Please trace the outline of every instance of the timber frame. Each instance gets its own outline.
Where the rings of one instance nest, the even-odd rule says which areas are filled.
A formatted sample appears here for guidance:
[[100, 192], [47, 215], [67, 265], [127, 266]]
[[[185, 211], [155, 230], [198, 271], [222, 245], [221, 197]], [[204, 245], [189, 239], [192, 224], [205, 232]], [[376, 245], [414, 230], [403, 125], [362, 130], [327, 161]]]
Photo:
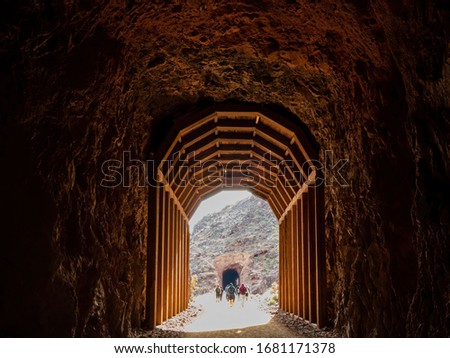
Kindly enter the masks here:
[[160, 147], [151, 157], [154, 163], [148, 176], [155, 179], [149, 189], [149, 206], [148, 259], [146, 293], [146, 327], [152, 329], [188, 307], [190, 279], [189, 266], [189, 219], [201, 201], [217, 191], [231, 189], [246, 189], [269, 203], [279, 222], [279, 304], [281, 309], [323, 327], [326, 321], [326, 279], [324, 221], [324, 195], [321, 168], [317, 166], [318, 153], [300, 126], [260, 105], [215, 105], [201, 111], [187, 114], [174, 120], [172, 128]]

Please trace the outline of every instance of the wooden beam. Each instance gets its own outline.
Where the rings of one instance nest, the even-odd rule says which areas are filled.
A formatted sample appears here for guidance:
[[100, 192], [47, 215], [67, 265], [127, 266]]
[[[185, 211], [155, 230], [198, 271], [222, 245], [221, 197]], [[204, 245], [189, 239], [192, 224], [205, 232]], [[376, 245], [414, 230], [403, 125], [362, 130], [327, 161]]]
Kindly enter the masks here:
[[293, 264], [292, 268], [293, 276], [293, 283], [294, 281], [293, 288], [294, 293], [293, 295], [294, 299], [294, 303], [293, 312], [296, 316], [300, 316], [299, 309], [300, 296], [299, 295], [299, 281], [298, 266], [299, 262], [298, 247], [298, 202], [292, 207], [292, 234], [293, 242], [292, 240], [293, 248]]
[[288, 120], [282, 116], [278, 115], [278, 114], [266, 109], [261, 112], [261, 121], [266, 125], [280, 132], [285, 136], [290, 138], [294, 138], [295, 143], [297, 143], [301, 149], [303, 154], [304, 158], [318, 159], [318, 152], [310, 143], [310, 138], [307, 138], [303, 130], [299, 125]]
[[285, 267], [284, 236], [284, 219], [279, 222], [279, 289], [279, 306], [281, 310], [285, 310], [285, 293], [284, 295], [285, 281], [284, 279], [285, 275]]
[[148, 204], [148, 232], [147, 255], [146, 294], [145, 316], [146, 320], [146, 324], [149, 329], [152, 330], [156, 327], [157, 315], [157, 305], [158, 297], [157, 299], [158, 281], [158, 262], [160, 254], [158, 246], [159, 226], [159, 215], [160, 213], [158, 209], [159, 201], [159, 191], [157, 187], [149, 187]]
[[182, 216], [180, 212], [178, 212], [177, 225], [177, 249], [178, 253], [177, 262], [177, 293], [176, 297], [177, 301], [177, 308], [178, 312], [179, 312], [183, 311], [181, 298], [182, 294], [182, 283], [183, 279], [181, 275], [182, 275], [182, 265], [181, 267], [182, 261], [181, 256], [183, 253], [181, 247], [181, 241], [183, 236], [182, 231]]
[[183, 256], [182, 243], [182, 236], [183, 238], [182, 227], [182, 216], [179, 212], [177, 224], [178, 222], [178, 238], [177, 242], [178, 252], [178, 266], [177, 271], [178, 275], [177, 279], [178, 285], [177, 292], [178, 308], [178, 312], [181, 312], [184, 308], [183, 309], [182, 292], [182, 286], [183, 278], [182, 274], [183, 270], [182, 262], [183, 264], [182, 254]]
[[[218, 190], [226, 190], [237, 189], [233, 188], [218, 187], [208, 192], [201, 197], [199, 196], [195, 196], [193, 201], [189, 205], [186, 209], [186, 213], [190, 218], [194, 212], [201, 201], [210, 196], [215, 194]], [[272, 198], [262, 191], [261, 190], [262, 188], [253, 187], [248, 189], [252, 194], [268, 202], [272, 210], [277, 218], [278, 219], [282, 213], [274, 203]]]
[[[175, 159], [163, 172], [169, 183], [172, 184], [173, 178], [177, 178], [176, 172], [182, 167], [190, 167], [196, 165], [201, 165], [210, 158], [218, 151], [224, 152], [228, 151], [233, 153], [246, 152], [252, 149], [262, 157], [270, 151], [279, 163], [285, 162], [286, 163], [292, 162], [295, 166], [294, 170], [291, 166], [286, 166], [288, 179], [294, 181], [299, 185], [306, 180], [307, 176], [303, 168], [304, 162], [296, 159], [293, 155], [299, 153], [294, 153], [285, 147], [278, 147], [266, 139], [260, 136], [253, 137], [246, 133], [220, 133], [216, 135], [212, 130], [210, 136], [202, 139], [198, 144], [194, 143], [192, 147], [187, 148], [181, 147], [180, 151], [172, 155]], [[293, 170], [301, 174], [298, 179]], [[226, 137], [227, 135], [234, 136], [235, 140]], [[223, 144], [228, 138], [229, 144]], [[195, 152], [195, 157], [190, 155]], [[216, 147], [219, 143], [219, 148]], [[179, 154], [180, 152], [185, 154]]]
[[317, 323], [317, 308], [318, 304], [317, 299], [317, 272], [316, 239], [317, 239], [316, 232], [316, 215], [315, 188], [311, 186], [308, 191], [308, 199], [309, 207], [308, 216], [309, 222], [309, 245], [310, 267], [310, 278], [309, 282], [310, 286], [309, 292], [310, 296], [310, 321], [313, 323]]
[[288, 255], [288, 248], [287, 227], [287, 218], [286, 216], [283, 222], [283, 253], [285, 258], [284, 261], [284, 268], [283, 272], [284, 272], [283, 278], [284, 282], [283, 294], [284, 298], [283, 302], [284, 308], [285, 311], [288, 312], [288, 274], [289, 270]]
[[163, 313], [164, 291], [165, 286], [164, 277], [165, 248], [164, 243], [165, 221], [165, 204], [165, 191], [163, 187], [157, 187], [158, 201], [158, 210], [159, 214], [158, 221], [158, 237], [157, 248], [158, 252], [157, 263], [157, 274], [156, 307], [156, 316], [155, 321], [156, 325], [162, 324], [163, 320]]
[[179, 218], [179, 242], [178, 240], [179, 246], [179, 296], [178, 294], [180, 312], [184, 310], [185, 309], [184, 304], [184, 255], [185, 255], [183, 243], [184, 239], [184, 220], [182, 215], [180, 213]]
[[161, 171], [158, 170], [159, 176], [159, 180], [162, 185], [164, 185], [165, 190], [167, 191], [174, 202], [174, 203], [178, 208], [183, 216], [187, 219], [188, 219], [184, 211], [184, 209], [177, 196], [172, 189], [168, 184], [164, 177], [162, 175]]
[[189, 303], [189, 286], [190, 288], [189, 273], [190, 260], [189, 251], [189, 222], [186, 220], [184, 220], [184, 246], [185, 256], [184, 254], [185, 261], [184, 263], [185, 271], [184, 275], [185, 289], [184, 293], [185, 297], [185, 307], [187, 310]]
[[301, 196], [306, 192], [308, 188], [308, 184], [306, 183], [304, 183], [300, 189], [292, 199], [291, 201], [286, 208], [286, 209], [282, 216], [281, 217], [282, 220], [284, 217], [293, 205], [297, 202], [300, 197]]
[[[186, 117], [188, 122], [176, 122], [177, 132], [172, 130], [171, 140], [167, 140], [158, 155], [160, 172], [167, 190], [159, 189], [149, 195], [149, 203], [158, 201], [157, 197], [161, 194], [161, 210], [160, 215], [149, 207], [149, 227], [147, 284], [146, 318], [156, 324], [187, 307], [189, 287], [189, 228], [188, 219], [201, 198], [218, 189], [203, 186], [196, 192], [190, 185], [180, 189], [180, 180], [190, 174], [184, 167], [183, 157], [191, 161], [188, 150], [195, 150], [203, 161], [218, 157], [219, 162], [223, 164], [235, 161], [248, 161], [261, 158], [269, 150], [277, 161], [292, 160], [296, 166], [286, 168], [281, 177], [275, 175], [274, 185], [260, 185], [250, 189], [267, 200], [277, 216], [280, 227], [280, 307], [287, 311], [300, 315], [321, 327], [326, 323], [326, 277], [323, 205], [323, 189], [309, 188], [305, 184], [315, 180], [317, 169], [309, 160], [318, 158], [307, 141], [303, 143], [303, 134], [296, 126], [260, 113], [218, 112], [211, 113], [202, 118]], [[270, 164], [266, 158], [258, 171], [248, 173], [252, 182], [265, 179], [262, 174], [268, 173], [271, 181]], [[224, 177], [225, 185], [241, 185], [246, 173], [238, 176], [232, 168]], [[185, 152], [169, 166], [163, 168], [163, 161], [178, 151]], [[294, 188], [284, 185], [283, 178], [302, 185]], [[305, 172], [310, 173], [307, 181]], [[303, 174], [297, 178], [297, 171]], [[301, 167], [307, 162], [305, 170]]]
[[[295, 176], [291, 167], [285, 165], [275, 153], [271, 152], [271, 155], [275, 161], [273, 163], [267, 160], [267, 156], [268, 152], [263, 152], [258, 144], [253, 147], [248, 146], [246, 153], [234, 151], [230, 148], [229, 150], [218, 150], [214, 146], [208, 153], [207, 157], [201, 157], [196, 170], [192, 172], [194, 180], [208, 172], [213, 168], [217, 168], [218, 171], [229, 168], [232, 164], [237, 163], [234, 165], [241, 167], [246, 165], [256, 167], [260, 166], [262, 171], [267, 174], [269, 178], [275, 177], [270, 180], [275, 180], [282, 172], [283, 180], [282, 185], [288, 188], [286, 190], [291, 197], [297, 192], [304, 180], [299, 181]], [[170, 184], [179, 183], [187, 182], [188, 169], [187, 165], [180, 167], [182, 174], [174, 172]], [[245, 160], [237, 161], [236, 156], [243, 156]], [[276, 163], [283, 164], [279, 168]], [[278, 173], [273, 173], [274, 167]]]
[[189, 298], [190, 279], [189, 281], [190, 273], [190, 257], [189, 244], [190, 246], [189, 237], [189, 232], [190, 228], [189, 223], [188, 221], [185, 221], [185, 253], [186, 251], [185, 258], [185, 282], [186, 282], [185, 286], [186, 304], [185, 304], [187, 309], [188, 308], [190, 297]]
[[[279, 176], [276, 177], [277, 183], [275, 188], [271, 188], [272, 192], [274, 190], [278, 193], [275, 197], [275, 201], [279, 202], [280, 206], [281, 212], [285, 211], [288, 204], [292, 202], [291, 198], [294, 197], [295, 193], [292, 188], [285, 187], [281, 180]], [[195, 195], [192, 191], [192, 185], [187, 185], [180, 189], [182, 193], [178, 193], [181, 203], [185, 206], [185, 204], [189, 195]], [[267, 185], [263, 177], [262, 182]], [[198, 190], [198, 188], [195, 189]]]
[[[238, 187], [242, 187], [240, 182], [241, 178], [239, 177], [234, 177], [235, 183], [230, 182], [226, 183], [219, 179], [217, 179], [216, 183], [213, 183], [208, 186], [203, 187], [190, 192], [188, 197], [183, 201], [183, 205], [186, 209], [187, 216], [191, 215], [192, 212], [203, 199], [204, 196], [208, 194], [224, 188], [230, 188], [234, 186]], [[270, 197], [273, 204], [276, 208], [276, 212], [277, 218], [284, 211], [284, 207], [279, 201], [280, 196], [282, 195], [277, 192], [277, 188], [275, 188], [275, 193], [269, 191], [263, 186], [258, 183], [253, 182], [254, 186], [248, 188], [251, 190], [259, 192], [267, 198]], [[250, 181], [248, 182], [251, 184], [253, 183]]]
[[[226, 168], [235, 163], [243, 165], [250, 164], [254, 164], [258, 163], [259, 167], [267, 173], [268, 177], [275, 181], [277, 176], [272, 174], [274, 168], [276, 168], [273, 164], [268, 162], [267, 159], [261, 156], [256, 152], [254, 152], [254, 158], [241, 155], [226, 154], [224, 155], [218, 152], [214, 152], [200, 162], [195, 167], [194, 162], [191, 163], [190, 172], [184, 170], [182, 175], [175, 174], [177, 177], [179, 182], [184, 184], [185, 186], [180, 189], [175, 187], [174, 192], [179, 198], [183, 195], [182, 193], [191, 181], [191, 176], [200, 175], [216, 164], [219, 168]], [[197, 168], [194, 172], [194, 167]]]
[[[188, 148], [198, 141], [206, 137], [212, 133], [218, 132], [223, 133], [252, 133], [256, 130], [261, 133], [271, 141], [274, 143], [282, 144], [284, 148], [287, 147], [285, 142], [290, 143], [292, 136], [296, 136], [294, 133], [290, 133], [287, 138], [280, 132], [266, 124], [260, 123], [257, 124], [253, 121], [245, 119], [231, 119], [223, 118], [218, 123], [210, 122], [201, 127], [183, 135], [182, 140], [185, 148]], [[175, 146], [173, 152], [182, 148]]]
[[[189, 128], [179, 129], [177, 134], [172, 139], [172, 143], [164, 147], [168, 149], [164, 153], [157, 158], [160, 165], [166, 161], [170, 161], [173, 154], [178, 152], [182, 150], [184, 146], [189, 146], [191, 142], [194, 142], [208, 135], [216, 126], [213, 120], [209, 120], [208, 122], [199, 127], [192, 130]], [[158, 165], [158, 169], [162, 168]]]
[[[280, 126], [283, 130], [283, 132], [289, 136], [289, 133], [285, 131], [287, 129], [296, 134], [297, 142], [302, 144], [302, 148], [304, 148], [306, 156], [310, 158], [317, 159], [317, 151], [311, 146], [302, 129], [290, 121], [279, 115], [260, 105], [247, 104], [235, 106], [241, 110], [240, 115], [246, 117], [253, 116], [256, 118], [262, 118], [262, 121], [272, 127]], [[216, 104], [207, 109], [187, 114], [177, 119], [167, 141], [169, 145], [162, 145], [163, 151], [165, 154], [169, 151], [170, 144], [173, 143], [175, 137], [180, 133], [185, 133], [190, 130], [199, 126], [204, 126], [205, 123], [211, 120], [209, 118], [219, 115], [213, 109], [220, 108], [224, 109], [220, 112], [220, 116], [236, 117], [237, 112], [230, 111], [230, 106], [228, 103], [226, 108], [222, 105]]]
[[327, 288], [326, 271], [326, 250], [324, 212], [325, 214], [324, 203], [324, 186], [320, 185], [314, 189], [315, 197], [316, 197], [315, 202], [316, 233], [316, 271], [317, 303], [317, 324], [320, 329], [325, 326], [327, 322], [327, 309], [326, 302], [327, 298], [326, 293]]
[[305, 152], [301, 150], [302, 148], [301, 144], [297, 140], [296, 143], [300, 144], [300, 148], [297, 146], [291, 146], [290, 143], [292, 135], [285, 137], [275, 130], [263, 124], [259, 124], [256, 131], [257, 135], [271, 142], [277, 147], [282, 148], [286, 151], [288, 151], [289, 156], [295, 161], [297, 167], [300, 168], [306, 163], [310, 163], [311, 159]]
[[287, 226], [287, 217], [286, 217], [283, 223], [283, 251], [285, 259], [284, 260], [284, 286], [283, 290], [284, 300], [284, 309], [287, 313], [288, 311], [288, 283], [289, 285], [288, 278], [289, 267], [288, 256], [288, 247]]
[[[177, 166], [177, 163], [183, 163], [188, 166], [192, 166], [191, 162], [187, 163], [178, 160], [180, 153], [185, 153], [184, 158], [191, 153], [196, 153], [197, 160], [201, 160], [201, 155], [212, 150], [216, 150], [216, 144], [221, 141], [227, 140], [232, 140], [235, 135], [241, 146], [244, 139], [255, 142], [258, 143], [261, 148], [276, 153], [280, 161], [286, 160], [294, 162], [296, 168], [301, 174], [303, 178], [308, 177], [303, 168], [306, 162], [310, 160], [309, 157], [304, 157], [303, 153], [290, 144], [293, 137], [286, 138], [281, 136], [271, 128], [261, 124], [254, 132], [258, 136], [253, 138], [249, 134], [251, 128], [246, 128], [242, 138], [242, 132], [239, 132], [239, 124], [236, 123], [237, 127], [230, 127], [222, 126], [214, 127], [213, 123], [209, 123], [205, 133], [197, 133], [199, 129], [191, 135], [193, 140], [187, 137], [183, 139], [178, 137], [177, 140], [189, 140], [189, 145], [181, 142], [175, 145], [172, 152], [166, 155], [167, 159], [173, 161], [163, 172], [170, 183], [170, 177], [174, 177], [174, 174], [170, 175]], [[234, 130], [231, 132], [222, 132], [227, 129]], [[164, 163], [161, 163], [159, 167], [161, 170]], [[292, 168], [287, 168], [292, 172]], [[204, 149], [205, 146], [210, 149]], [[292, 177], [296, 177], [292, 173]], [[263, 132], [268, 131], [269, 133]]]
[[180, 138], [188, 131], [191, 131], [197, 127], [204, 126], [204, 124], [210, 121], [214, 121], [215, 113], [209, 110], [207, 111], [202, 111], [195, 113], [190, 113], [186, 115], [180, 117], [175, 120], [173, 125], [169, 132], [165, 137], [165, 140], [161, 144], [157, 153], [156, 162], [159, 163], [167, 159], [166, 155], [169, 153], [174, 151], [174, 144], [178, 143]]
[[265, 172], [259, 168], [248, 165], [239, 165], [237, 162], [235, 167], [230, 165], [228, 169], [220, 169], [216, 170], [211, 167], [206, 169], [210, 171], [203, 170], [202, 173], [196, 173], [192, 178], [193, 182], [200, 183], [202, 180], [211, 181], [211, 178], [215, 179], [218, 178], [228, 178], [234, 176], [238, 176], [241, 178], [247, 177], [250, 178], [257, 178], [256, 182], [264, 184], [264, 187], [275, 187], [276, 183], [276, 178], [270, 179], [267, 178]]
[[179, 255], [180, 253], [179, 260], [179, 303], [180, 311], [184, 311], [184, 292], [183, 287], [184, 281], [183, 277], [184, 273], [184, 256], [183, 237], [184, 235], [183, 230], [183, 220], [182, 215], [180, 215], [179, 220], [180, 239], [179, 242]]
[[309, 269], [309, 259], [310, 255], [309, 248], [309, 219], [308, 221], [309, 211], [308, 196], [303, 194], [302, 199], [302, 212], [303, 228], [302, 233], [303, 255], [302, 262], [303, 260], [302, 274], [304, 286], [303, 287], [303, 317], [306, 321], [310, 319], [310, 306], [309, 283], [310, 276]]
[[176, 205], [174, 205], [174, 209], [173, 211], [174, 215], [173, 220], [173, 262], [172, 267], [173, 267], [172, 271], [173, 281], [173, 286], [172, 288], [173, 292], [172, 296], [173, 306], [173, 315], [178, 314], [177, 299], [177, 284], [178, 282], [177, 277], [178, 263], [177, 265], [178, 256], [177, 247], [178, 247], [177, 243], [178, 239], [177, 225], [178, 215], [178, 211]]
[[172, 242], [173, 236], [173, 214], [174, 210], [173, 209], [174, 205], [173, 198], [168, 191], [169, 196], [168, 199], [168, 216], [167, 231], [168, 253], [167, 258], [168, 262], [167, 269], [167, 313], [167, 320], [173, 316], [173, 302], [172, 298], [173, 292], [172, 286], [173, 282], [173, 240]]
[[187, 225], [186, 235], [187, 235], [186, 245], [187, 251], [187, 256], [188, 260], [187, 265], [187, 275], [186, 279], [187, 285], [187, 292], [188, 302], [190, 298], [190, 281], [191, 277], [190, 268], [190, 236], [189, 225]]
[[[255, 154], [254, 158], [247, 158], [243, 161], [238, 161], [231, 155], [220, 155], [216, 153], [209, 158], [209, 162], [204, 163], [203, 167], [193, 170], [193, 167], [189, 173], [184, 170], [180, 180], [180, 183], [182, 179], [184, 185], [198, 180], [203, 176], [207, 176], [208, 173], [215, 173], [225, 169], [241, 167], [244, 170], [249, 170], [258, 173], [267, 185], [273, 185], [277, 179], [278, 173], [274, 173], [275, 166], [271, 166], [268, 162], [264, 160], [254, 153]], [[182, 196], [182, 191], [175, 189], [174, 191], [178, 196]], [[183, 190], [186, 187], [182, 187]]]
[[164, 203], [165, 201], [164, 210], [164, 235], [162, 239], [164, 245], [163, 252], [164, 250], [163, 269], [163, 276], [162, 280], [163, 286], [163, 294], [162, 311], [163, 315], [162, 317], [162, 321], [166, 321], [169, 317], [169, 306], [168, 302], [169, 296], [169, 270], [170, 268], [169, 263], [169, 259], [170, 255], [169, 248], [170, 248], [169, 243], [170, 217], [170, 197], [167, 186], [165, 187], [164, 194]]
[[298, 258], [299, 260], [297, 269], [299, 278], [299, 316], [304, 318], [304, 283], [303, 260], [304, 256], [303, 237], [304, 233], [303, 232], [304, 228], [303, 223], [303, 199], [301, 196], [298, 200], [297, 209], [298, 207], [297, 216], [298, 230], [297, 234], [298, 252]]
[[285, 232], [286, 230], [286, 246], [285, 250], [287, 255], [287, 267], [286, 271], [287, 283], [286, 288], [287, 294], [286, 292], [287, 300], [287, 312], [292, 313], [293, 309], [292, 291], [293, 280], [292, 279], [292, 245], [291, 224], [292, 226], [290, 211], [285, 220], [286, 224]]

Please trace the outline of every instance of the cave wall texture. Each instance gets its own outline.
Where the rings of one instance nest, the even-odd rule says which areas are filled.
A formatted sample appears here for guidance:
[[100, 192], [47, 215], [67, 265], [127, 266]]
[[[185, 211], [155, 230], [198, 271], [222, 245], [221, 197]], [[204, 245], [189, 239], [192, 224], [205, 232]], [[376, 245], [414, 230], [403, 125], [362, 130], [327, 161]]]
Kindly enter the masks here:
[[231, 0], [139, 1], [39, 0], [29, 1], [3, 0], [0, 7], [0, 161], [1, 165], [0, 336], [125, 336], [143, 321], [147, 225], [147, 190], [133, 185], [108, 190], [100, 186], [104, 159], [122, 159], [122, 151], [130, 151], [133, 157], [144, 160], [169, 125], [168, 119], [202, 103], [227, 101], [261, 103], [285, 109], [306, 124], [320, 146], [322, 159], [326, 150], [333, 150], [335, 158], [350, 158], [345, 174], [350, 187], [326, 187], [326, 225], [330, 323], [346, 336], [450, 336], [449, 150], [450, 138], [450, 35], [448, 2], [417, 0], [297, 0], [235, 1]]

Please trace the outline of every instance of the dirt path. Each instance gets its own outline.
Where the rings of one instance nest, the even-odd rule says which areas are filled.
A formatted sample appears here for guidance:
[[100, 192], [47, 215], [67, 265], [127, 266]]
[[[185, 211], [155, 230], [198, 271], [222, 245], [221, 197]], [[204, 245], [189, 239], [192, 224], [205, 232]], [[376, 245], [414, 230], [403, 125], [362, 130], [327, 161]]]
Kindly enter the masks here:
[[288, 338], [295, 337], [299, 337], [297, 333], [273, 319], [271, 314], [266, 310], [261, 309], [261, 301], [255, 297], [245, 300], [242, 306], [242, 300], [237, 300], [232, 307], [225, 299], [222, 302], [216, 303], [214, 295], [207, 294], [197, 298], [195, 304], [202, 307], [202, 312], [193, 320], [191, 324], [185, 326], [183, 330], [183, 337], [284, 337]]
[[265, 303], [263, 297], [255, 297], [245, 302], [244, 307], [238, 302], [231, 308], [225, 299], [220, 303], [216, 303], [214, 295], [208, 294], [196, 298], [195, 302], [185, 311], [170, 319], [153, 331], [145, 331], [135, 332], [134, 336], [141, 337], [170, 338], [170, 337], [189, 338], [298, 338], [309, 337], [313, 338], [328, 337], [338, 337], [333, 331], [320, 330], [315, 326], [295, 316], [279, 311], [275, 308], [269, 309]]
[[212, 331], [194, 332], [184, 332], [180, 337], [193, 338], [286, 338], [305, 337], [297, 332], [287, 327], [280, 322], [278, 322], [272, 319], [269, 323], [262, 325], [236, 329]]

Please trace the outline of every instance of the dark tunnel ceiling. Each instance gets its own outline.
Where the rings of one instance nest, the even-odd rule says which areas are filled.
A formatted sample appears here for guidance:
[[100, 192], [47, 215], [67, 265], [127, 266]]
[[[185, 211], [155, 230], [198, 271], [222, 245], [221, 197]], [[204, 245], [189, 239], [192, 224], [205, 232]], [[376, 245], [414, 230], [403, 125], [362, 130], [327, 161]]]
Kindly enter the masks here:
[[161, 182], [169, 185], [187, 216], [191, 216], [201, 201], [221, 189], [244, 188], [268, 202], [279, 220], [295, 201], [316, 178], [317, 170], [313, 162], [317, 155], [299, 127], [272, 112], [257, 110], [244, 106], [238, 106], [232, 109], [214, 108], [197, 115], [180, 118], [176, 121], [168, 140], [163, 144], [158, 157], [158, 177]]

